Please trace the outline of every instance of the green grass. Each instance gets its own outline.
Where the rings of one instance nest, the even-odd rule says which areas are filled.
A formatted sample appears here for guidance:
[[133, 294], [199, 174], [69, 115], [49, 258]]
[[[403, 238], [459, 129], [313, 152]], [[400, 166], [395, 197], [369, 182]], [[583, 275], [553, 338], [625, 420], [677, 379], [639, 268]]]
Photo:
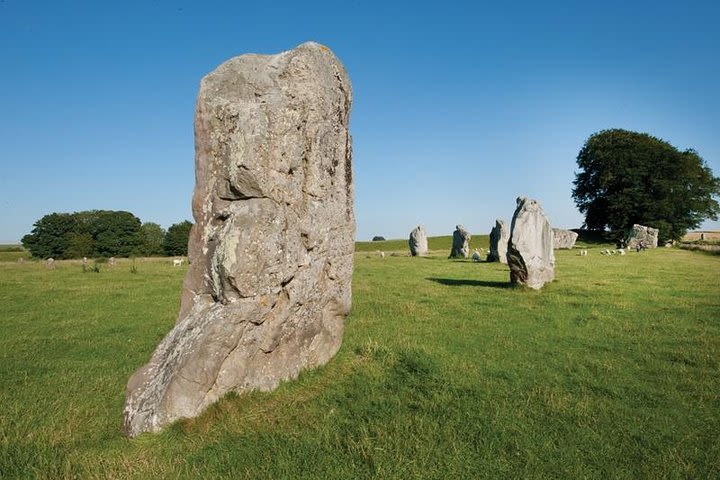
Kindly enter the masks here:
[[[356, 242], [356, 252], [375, 252], [379, 251], [388, 252], [403, 252], [409, 255], [409, 250], [408, 239], [375, 241]], [[446, 251], [449, 256], [452, 244], [452, 235], [446, 236], [428, 237], [428, 249], [440, 255], [442, 251]], [[471, 251], [476, 248], [482, 248], [487, 249], [489, 244], [489, 235], [472, 235], [471, 240], [469, 243]]]
[[29, 253], [23, 249], [21, 245], [11, 244], [0, 244], [0, 262], [7, 262], [16, 261], [20, 258], [29, 259]]
[[330, 363], [281, 386], [275, 392], [226, 397], [197, 419], [183, 421], [158, 434], [126, 440], [120, 430], [125, 383], [132, 372], [147, 361], [156, 344], [173, 325], [185, 268], [173, 268], [168, 260], [136, 261], [138, 274], [130, 273], [131, 261], [121, 259], [115, 269], [102, 265], [100, 273], [83, 273], [79, 262], [61, 261], [53, 272], [37, 262], [0, 264], [0, 478], [700, 478], [720, 478], [720, 257], [675, 249], [661, 249], [606, 258], [593, 250], [587, 258], [572, 251], [557, 251], [557, 280], [539, 292], [507, 287], [507, 266], [445, 259], [450, 247], [441, 242], [429, 258], [379, 257], [365, 250], [356, 255], [352, 315], [347, 319], [343, 347]]

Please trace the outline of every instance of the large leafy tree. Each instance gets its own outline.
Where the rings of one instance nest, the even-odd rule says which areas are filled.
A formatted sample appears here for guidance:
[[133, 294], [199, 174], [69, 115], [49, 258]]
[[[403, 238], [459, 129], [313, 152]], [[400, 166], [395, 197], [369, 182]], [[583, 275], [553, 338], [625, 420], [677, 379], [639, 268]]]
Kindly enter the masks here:
[[70, 213], [54, 213], [46, 215], [36, 222], [32, 231], [22, 239], [23, 244], [36, 258], [75, 258], [100, 255], [109, 256], [127, 256], [141, 252], [143, 240], [140, 220], [130, 212], [94, 210]]
[[131, 213], [124, 211], [99, 211], [96, 218], [91, 224], [91, 232], [95, 242], [96, 253], [102, 256], [122, 256], [126, 257], [138, 253], [143, 242], [140, 219]]
[[580, 170], [576, 174], [572, 195], [580, 212], [585, 215], [585, 226], [592, 230], [609, 230], [618, 237], [635, 223], [660, 229], [660, 240], [679, 239], [689, 229], [698, 227], [704, 219], [716, 220], [720, 209], [716, 198], [720, 193], [720, 178], [715, 177], [700, 155], [692, 149], [680, 151], [670, 144], [648, 134], [616, 129], [601, 131], [590, 136], [576, 158]]
[[164, 243], [166, 232], [159, 224], [151, 222], [146, 222], [141, 225], [141, 229], [143, 241], [140, 251], [143, 255], [150, 256], [159, 256], [164, 254]]
[[22, 243], [25, 248], [29, 250], [34, 257], [43, 258], [66, 258], [68, 248], [72, 242], [73, 238], [77, 229], [77, 220], [73, 214], [63, 213], [52, 213], [44, 216], [35, 223], [33, 230], [22, 238]]
[[170, 226], [165, 236], [164, 248], [166, 255], [173, 256], [183, 256], [188, 254], [188, 242], [192, 223], [188, 220]]

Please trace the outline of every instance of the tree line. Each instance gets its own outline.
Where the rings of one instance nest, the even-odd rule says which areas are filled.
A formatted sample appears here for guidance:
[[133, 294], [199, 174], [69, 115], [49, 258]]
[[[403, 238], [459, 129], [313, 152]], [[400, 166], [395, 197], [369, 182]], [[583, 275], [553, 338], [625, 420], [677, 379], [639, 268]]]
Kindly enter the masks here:
[[64, 259], [91, 257], [170, 256], [187, 256], [187, 246], [192, 222], [186, 221], [174, 224], [165, 231], [159, 224], [151, 222], [142, 223], [140, 219], [130, 212], [124, 211], [93, 210], [70, 213], [52, 213], [44, 216], [34, 223], [34, 229], [22, 238], [21, 243], [34, 257]]

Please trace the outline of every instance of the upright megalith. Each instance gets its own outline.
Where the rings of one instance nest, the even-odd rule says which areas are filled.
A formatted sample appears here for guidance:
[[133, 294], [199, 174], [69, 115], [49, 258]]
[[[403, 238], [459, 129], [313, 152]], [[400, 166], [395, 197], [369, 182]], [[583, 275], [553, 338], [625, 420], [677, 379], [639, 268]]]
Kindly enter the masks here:
[[501, 219], [496, 219], [495, 225], [491, 231], [489, 237], [489, 252], [487, 258], [487, 262], [496, 262], [507, 263], [507, 250], [509, 235], [509, 230], [505, 221]]
[[428, 246], [427, 235], [423, 225], [419, 225], [411, 231], [409, 238], [409, 246], [410, 252], [412, 256], [423, 256], [427, 255], [428, 251]]
[[638, 224], [634, 224], [627, 234], [626, 243], [628, 249], [651, 248], [656, 248], [658, 244], [658, 238], [659, 230], [651, 227], [642, 226]]
[[451, 251], [449, 258], [468, 258], [469, 254], [469, 242], [471, 238], [471, 234], [461, 225], [457, 225], [456, 229], [453, 233], [453, 241]]
[[196, 160], [196, 184], [193, 196], [194, 225], [189, 242], [190, 267], [184, 282], [180, 311], [176, 325], [155, 350], [149, 363], [136, 371], [127, 384], [123, 431], [130, 436], [157, 430], [178, 419], [193, 417], [229, 391], [272, 390], [282, 381], [296, 377], [302, 369], [325, 364], [341, 346], [344, 317], [350, 312], [354, 243], [354, 224], [351, 143], [348, 126], [352, 95], [350, 81], [341, 63], [326, 46], [308, 42], [292, 50], [275, 55], [245, 55], [228, 60], [201, 80], [195, 118]]
[[511, 283], [522, 284], [534, 289], [539, 289], [546, 283], [554, 280], [554, 266], [555, 260], [553, 248], [553, 230], [539, 203], [535, 200], [520, 196], [517, 200], [517, 206], [512, 220], [510, 238], [508, 245], [507, 260], [510, 270], [510, 277]]
[[578, 237], [577, 233], [572, 231], [558, 228], [553, 228], [553, 239], [554, 237], [553, 248], [556, 249], [570, 249], [574, 248], [575, 243]]

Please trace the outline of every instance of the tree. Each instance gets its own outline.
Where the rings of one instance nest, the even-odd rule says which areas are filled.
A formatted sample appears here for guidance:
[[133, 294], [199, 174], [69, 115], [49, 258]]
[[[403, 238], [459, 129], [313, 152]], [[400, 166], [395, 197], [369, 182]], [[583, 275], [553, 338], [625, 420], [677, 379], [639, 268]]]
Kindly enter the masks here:
[[187, 255], [188, 249], [188, 242], [192, 223], [188, 221], [184, 221], [170, 226], [165, 236], [164, 249], [167, 256], [183, 256]]
[[164, 242], [166, 233], [162, 227], [159, 224], [151, 222], [146, 222], [141, 225], [141, 231], [143, 242], [140, 248], [140, 253], [146, 256], [158, 256], [164, 254]]
[[23, 237], [21, 241], [24, 247], [31, 252], [32, 256], [40, 258], [66, 258], [66, 252], [77, 226], [77, 222], [73, 214], [61, 213], [52, 213], [44, 216], [35, 223], [32, 231]]
[[126, 257], [138, 253], [143, 242], [140, 219], [131, 213], [124, 211], [96, 211], [97, 218], [90, 223], [91, 233], [95, 242], [95, 250], [98, 255], [105, 256], [122, 256]]
[[679, 239], [691, 228], [697, 228], [704, 219], [716, 220], [720, 207], [715, 197], [720, 196], [720, 178], [715, 177], [698, 153], [692, 149], [680, 151], [670, 144], [648, 134], [616, 129], [601, 131], [590, 136], [576, 158], [580, 171], [576, 173], [572, 195], [580, 212], [585, 215], [585, 227], [594, 230], [609, 229], [614, 237], [619, 237], [635, 223], [660, 229], [660, 240]]

